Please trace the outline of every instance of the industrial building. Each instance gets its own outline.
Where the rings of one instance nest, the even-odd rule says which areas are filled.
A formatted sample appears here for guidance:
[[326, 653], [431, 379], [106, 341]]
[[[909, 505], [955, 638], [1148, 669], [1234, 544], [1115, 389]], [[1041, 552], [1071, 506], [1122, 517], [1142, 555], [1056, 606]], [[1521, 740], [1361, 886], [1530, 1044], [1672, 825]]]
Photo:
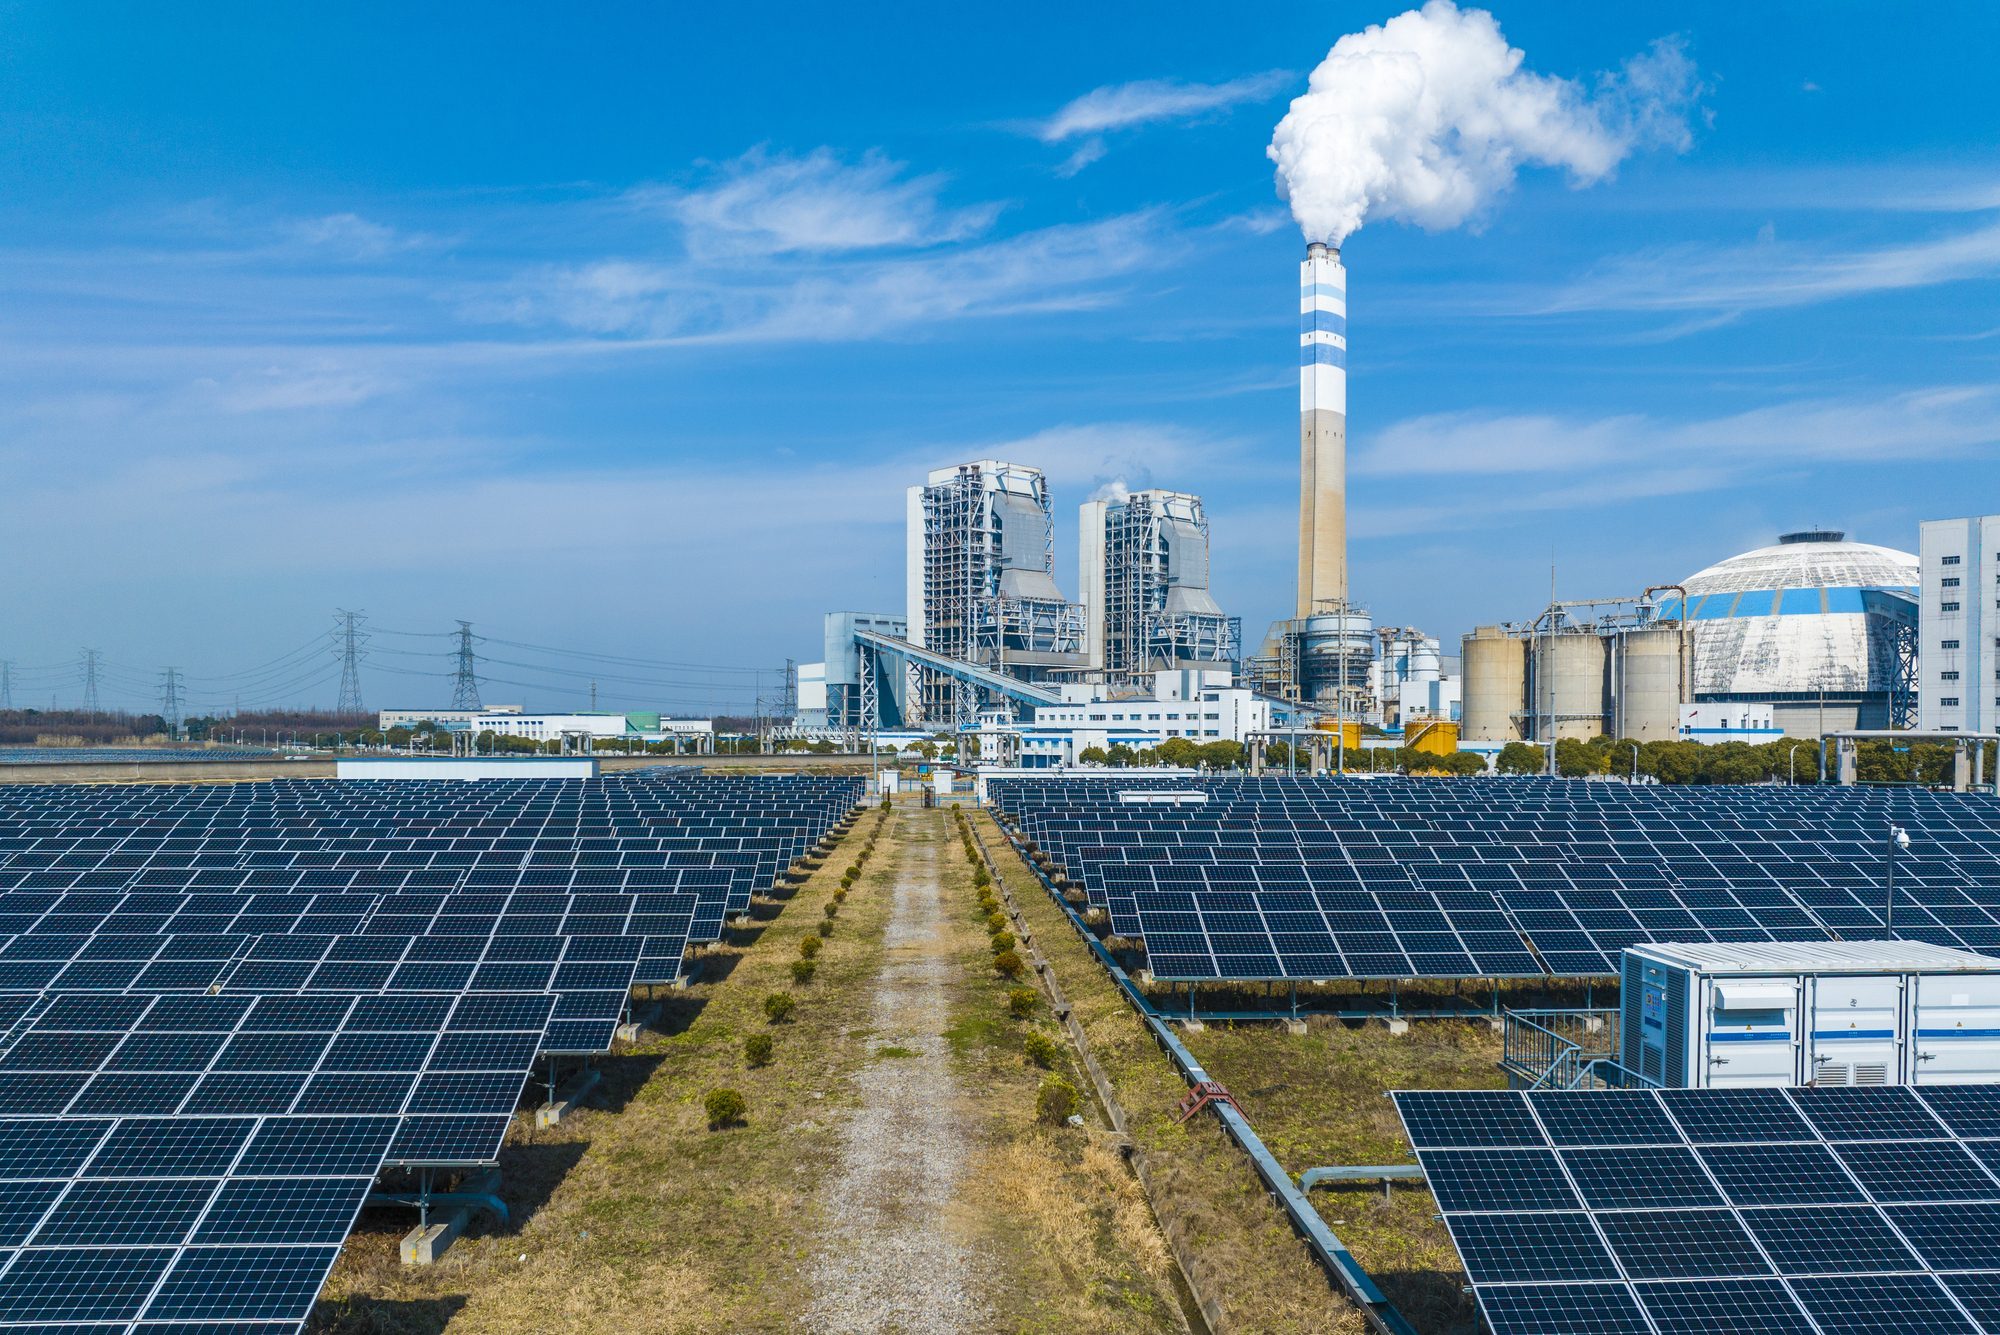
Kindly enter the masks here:
[[1361, 717], [1370, 710], [1370, 670], [1376, 653], [1369, 614], [1350, 602], [1347, 571], [1345, 487], [1346, 386], [1346, 272], [1337, 249], [1314, 241], [1300, 269], [1300, 525], [1295, 616], [1272, 624], [1258, 653], [1244, 666], [1258, 690], [1285, 701], [1314, 704], [1347, 717]]
[[1138, 685], [1155, 673], [1223, 665], [1234, 671], [1241, 623], [1223, 614], [1209, 590], [1209, 526], [1198, 495], [1151, 488], [1122, 497], [1084, 502], [1079, 515], [1080, 590], [1084, 614], [1084, 654], [1094, 677], [1113, 685]]
[[[1992, 732], [2000, 716], [2000, 655], [1993, 652], [2000, 641], [2000, 523], [2000, 515], [1928, 521], [1921, 524], [1919, 545], [1921, 634], [1918, 727], [1929, 732]], [[1989, 606], [1997, 615], [1987, 616]]]
[[1688, 630], [1678, 614], [1679, 600], [1656, 601], [1651, 590], [1639, 598], [1555, 602], [1530, 624], [1480, 626], [1464, 638], [1462, 736], [1469, 742], [1586, 740], [1603, 734], [1640, 741], [1673, 739], [1680, 735], [1683, 705], [1690, 699]]
[[496, 714], [521, 714], [525, 712], [523, 704], [489, 706], [479, 709], [448, 709], [434, 710], [412, 709], [386, 709], [378, 711], [378, 728], [383, 731], [398, 727], [412, 727], [421, 723], [432, 722], [448, 727], [467, 724], [475, 719]]
[[[990, 459], [937, 470], [907, 492], [906, 638], [930, 653], [1032, 682], [1085, 667], [1083, 608], [1066, 600], [1055, 583], [1052, 508], [1046, 479], [1039, 469]], [[969, 723], [978, 710], [981, 692], [971, 681], [919, 665], [914, 716], [937, 723]]]
[[[1816, 529], [1785, 534], [1776, 543], [1716, 563], [1683, 580], [1693, 652], [1693, 698], [1698, 702], [1771, 703], [1777, 724], [1790, 736], [1813, 737], [1845, 729], [1910, 727], [1916, 724], [1916, 691], [1918, 558], [1904, 551], [1847, 540], [1842, 532]], [[1666, 604], [1662, 616], [1679, 615], [1679, 606]]]
[[1479, 627], [1463, 639], [1464, 738], [1477, 743], [1612, 736], [1643, 741], [1679, 737], [1705, 741], [1815, 737], [1843, 729], [1913, 725], [1917, 612], [1915, 556], [1849, 540], [1840, 532], [1809, 529], [1707, 567], [1676, 585], [1657, 586], [1638, 598], [1555, 603], [1533, 622]]

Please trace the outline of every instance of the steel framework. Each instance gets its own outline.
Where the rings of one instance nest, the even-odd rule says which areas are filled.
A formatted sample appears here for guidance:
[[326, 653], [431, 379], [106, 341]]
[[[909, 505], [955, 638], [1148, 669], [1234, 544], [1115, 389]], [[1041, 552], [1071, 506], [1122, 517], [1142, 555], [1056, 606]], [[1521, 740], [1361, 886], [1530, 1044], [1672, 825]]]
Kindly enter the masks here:
[[1240, 652], [1240, 621], [1217, 613], [1178, 610], [1171, 606], [1180, 562], [1195, 563], [1196, 553], [1176, 552], [1176, 544], [1199, 543], [1199, 568], [1207, 569], [1208, 524], [1197, 497], [1143, 490], [1109, 506], [1105, 514], [1103, 607], [1104, 667], [1109, 682], [1134, 685], [1153, 673], [1189, 665], [1232, 665]]

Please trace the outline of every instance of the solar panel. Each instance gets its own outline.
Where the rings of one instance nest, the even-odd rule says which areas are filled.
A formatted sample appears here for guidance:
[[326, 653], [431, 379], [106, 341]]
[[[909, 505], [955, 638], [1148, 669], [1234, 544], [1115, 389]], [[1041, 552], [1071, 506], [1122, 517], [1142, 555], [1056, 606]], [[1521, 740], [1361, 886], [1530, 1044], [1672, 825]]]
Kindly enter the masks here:
[[1483, 1316], [1497, 1335], [1557, 1335], [1604, 1331], [1978, 1331], [2000, 1304], [2000, 1181], [1979, 1153], [2000, 1141], [1962, 1136], [1943, 1121], [1944, 1109], [1980, 1130], [2000, 1107], [2000, 1087], [1525, 1092], [1399, 1092], [1393, 1096], [1472, 1283]]

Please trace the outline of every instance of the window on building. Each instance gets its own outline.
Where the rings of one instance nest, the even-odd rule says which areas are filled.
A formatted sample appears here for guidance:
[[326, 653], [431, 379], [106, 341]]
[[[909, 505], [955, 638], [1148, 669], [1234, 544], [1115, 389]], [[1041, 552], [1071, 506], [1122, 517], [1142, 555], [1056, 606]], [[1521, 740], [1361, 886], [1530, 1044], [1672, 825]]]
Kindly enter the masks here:
[[1941, 565], [1952, 566], [1961, 564], [1962, 558], [1957, 555], [1949, 555], [1941, 557]]
[[1948, 670], [1940, 673], [1940, 680], [1947, 681], [1955, 681], [1959, 680], [1960, 676], [1959, 672], [1955, 670]]
[[1940, 611], [1943, 613], [1954, 613], [1960, 611], [1961, 607], [1961, 603], [1954, 601], [1949, 602], [1944, 602], [1940, 604]]
[[1960, 703], [1959, 697], [1941, 697], [1939, 702], [1941, 707], [1957, 707]]
[[1956, 577], [1946, 577], [1941, 580], [1941, 586], [1947, 588], [1955, 588], [1960, 586], [1962, 582], [1960, 578]]
[[1961, 642], [1957, 639], [1947, 639], [1940, 642], [1940, 648], [1948, 650], [1955, 650], [1960, 648]]

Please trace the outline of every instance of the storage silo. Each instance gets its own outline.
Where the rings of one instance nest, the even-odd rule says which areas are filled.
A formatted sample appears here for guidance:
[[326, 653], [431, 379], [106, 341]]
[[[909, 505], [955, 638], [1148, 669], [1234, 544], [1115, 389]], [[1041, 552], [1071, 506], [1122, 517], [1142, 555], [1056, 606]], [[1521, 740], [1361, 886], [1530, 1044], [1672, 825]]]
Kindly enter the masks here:
[[1683, 627], [1677, 622], [1621, 631], [1612, 642], [1614, 682], [1614, 737], [1641, 741], [1670, 740], [1679, 736], [1680, 708], [1685, 699], [1686, 674]]
[[1466, 741], [1503, 742], [1523, 740], [1525, 736], [1521, 715], [1526, 701], [1527, 641], [1507, 633], [1501, 626], [1480, 626], [1462, 639], [1462, 736]]
[[1558, 632], [1535, 640], [1532, 645], [1534, 672], [1534, 708], [1537, 740], [1562, 739], [1590, 740], [1606, 731], [1606, 641], [1593, 630]]

